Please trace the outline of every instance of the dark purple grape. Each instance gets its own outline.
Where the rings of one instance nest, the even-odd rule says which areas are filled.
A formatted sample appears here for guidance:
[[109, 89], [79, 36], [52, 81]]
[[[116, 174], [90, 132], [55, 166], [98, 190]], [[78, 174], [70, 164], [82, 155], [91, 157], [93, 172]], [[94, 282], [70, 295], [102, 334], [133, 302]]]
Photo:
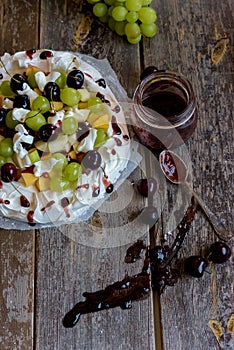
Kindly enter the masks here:
[[78, 125], [77, 134], [76, 132], [78, 142], [81, 142], [89, 133], [89, 129], [90, 131], [91, 125], [87, 122], [79, 122]]
[[149, 225], [149, 227], [151, 227], [158, 221], [159, 217], [158, 218], [158, 213], [157, 209], [153, 206], [148, 206], [144, 208], [143, 209], [140, 214], [140, 219], [142, 223]]
[[203, 276], [205, 270], [208, 265], [207, 261], [203, 257], [196, 255], [192, 256], [191, 256], [186, 259], [185, 260], [184, 264], [186, 272], [190, 275], [194, 277], [199, 278]]
[[219, 264], [225, 263], [231, 256], [231, 250], [230, 248], [226, 243], [222, 242], [214, 242], [210, 247], [208, 251], [208, 259], [213, 262]]
[[140, 79], [141, 81], [149, 75], [153, 73], [158, 71], [157, 67], [153, 66], [149, 66], [145, 68], [141, 74]]
[[0, 108], [0, 125], [5, 125], [5, 118], [7, 114], [9, 111], [9, 110], [4, 108]]
[[44, 88], [43, 95], [44, 96], [50, 101], [60, 101], [60, 89], [58, 85], [54, 82], [48, 82], [45, 86]]
[[46, 51], [42, 51], [40, 54], [39, 58], [42, 59], [46, 59], [54, 56], [53, 52], [48, 50], [44, 50]]
[[51, 140], [52, 138], [52, 134], [53, 136], [57, 128], [55, 125], [51, 124], [44, 124], [39, 128], [38, 135], [39, 139], [45, 142], [46, 142], [50, 139]]
[[78, 70], [73, 70], [71, 71], [70, 71], [67, 77], [67, 86], [73, 88], [77, 89], [81, 88], [84, 82], [84, 75], [82, 71]]
[[23, 89], [23, 85], [26, 83], [27, 84], [26, 80], [23, 75], [19, 74], [14, 74], [10, 80], [10, 86], [13, 92], [18, 93], [16, 92], [24, 90]]
[[95, 170], [99, 168], [101, 164], [102, 160], [101, 156], [99, 152], [95, 150], [92, 150], [87, 152], [82, 160], [82, 164], [86, 169], [91, 170]]
[[13, 104], [13, 108], [19, 108], [30, 109], [30, 100], [28, 96], [26, 95], [16, 95]]
[[18, 177], [18, 173], [17, 169], [15, 165], [11, 163], [5, 163], [1, 168], [1, 180], [4, 182], [10, 182], [16, 180]]
[[144, 197], [153, 196], [157, 189], [157, 182], [154, 178], [150, 177], [147, 179], [148, 178], [140, 179], [137, 183], [137, 188], [140, 194], [144, 196]]

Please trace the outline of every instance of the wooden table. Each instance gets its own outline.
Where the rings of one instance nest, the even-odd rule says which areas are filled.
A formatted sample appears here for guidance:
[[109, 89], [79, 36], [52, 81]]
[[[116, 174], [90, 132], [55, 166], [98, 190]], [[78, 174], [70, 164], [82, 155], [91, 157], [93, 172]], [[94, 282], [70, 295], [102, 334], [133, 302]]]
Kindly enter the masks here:
[[[207, 247], [217, 239], [211, 227], [202, 212], [198, 209], [191, 231], [176, 261], [182, 275], [175, 287], [168, 287], [160, 297], [155, 293], [143, 301], [135, 302], [130, 310], [113, 309], [83, 316], [78, 325], [72, 329], [65, 329], [62, 324], [63, 315], [77, 302], [83, 299], [82, 292], [98, 290], [124, 277], [125, 273], [131, 274], [140, 272], [142, 261], [127, 267], [124, 261], [125, 253], [130, 244], [112, 248], [95, 248], [78, 243], [69, 237], [69, 228], [20, 231], [0, 230], [1, 259], [0, 264], [1, 281], [0, 300], [1, 315], [0, 348], [6, 350], [27, 350], [31, 349], [46, 350], [83, 349], [91, 350], [135, 349], [194, 350], [234, 349], [233, 325], [228, 321], [234, 312], [233, 258], [223, 265], [216, 265], [199, 280], [184, 274], [182, 259], [195, 254], [205, 254]], [[199, 113], [197, 129], [186, 145], [192, 161], [193, 187], [216, 214], [222, 218], [231, 231], [233, 227], [233, 202], [234, 198], [233, 177], [233, 82], [234, 0], [219, 1], [215, 0], [175, 0], [153, 1], [152, 5], [157, 11], [159, 32], [153, 40], [143, 39], [140, 45], [131, 45], [104, 26], [97, 23], [90, 14], [82, 8], [82, 1], [56, 0], [37, 0], [33, 1], [1, 0], [0, 11], [0, 54], [35, 48], [45, 48], [57, 50], [70, 50], [91, 55], [97, 58], [107, 58], [130, 98], [139, 80], [140, 73], [147, 65], [155, 65], [160, 68], [171, 67], [176, 71], [181, 72], [191, 80], [197, 97]], [[101, 219], [104, 229], [109, 221], [113, 227], [120, 227], [138, 213], [146, 202], [141, 196], [134, 194], [126, 209], [114, 216], [106, 211], [96, 212], [96, 221]], [[159, 222], [159, 233], [165, 228], [177, 195], [177, 187], [167, 183], [167, 200]], [[211, 319], [219, 322], [223, 333], [219, 345], [208, 324]], [[130, 176], [129, 181], [135, 180], [142, 176], [139, 168]], [[155, 231], [151, 236], [151, 242], [158, 239]], [[88, 231], [88, 224], [76, 229]], [[147, 242], [149, 236], [147, 232], [142, 238]], [[233, 249], [233, 239], [229, 242]]]

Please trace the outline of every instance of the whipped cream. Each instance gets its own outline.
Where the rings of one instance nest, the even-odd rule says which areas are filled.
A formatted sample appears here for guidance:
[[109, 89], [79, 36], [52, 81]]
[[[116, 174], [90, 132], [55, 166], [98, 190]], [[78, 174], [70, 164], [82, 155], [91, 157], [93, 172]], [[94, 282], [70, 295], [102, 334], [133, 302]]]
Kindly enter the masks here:
[[[41, 93], [36, 89], [32, 89], [28, 84], [24, 84], [22, 91], [18, 91], [19, 95], [27, 95], [30, 99], [30, 103], [41, 94], [47, 82], [56, 80], [61, 73], [65, 74], [74, 69], [78, 69], [82, 71], [85, 77], [81, 92], [82, 101], [97, 94], [105, 96], [106, 104], [106, 110], [110, 118], [114, 118], [122, 133], [116, 134], [112, 123], [110, 120], [106, 129], [107, 140], [97, 149], [101, 156], [101, 164], [98, 169], [89, 171], [84, 169], [72, 187], [60, 192], [53, 191], [47, 186], [40, 188], [39, 181], [44, 184], [48, 182], [54, 167], [60, 161], [52, 156], [47, 158], [49, 151], [55, 147], [54, 153], [58, 152], [66, 153], [69, 159], [69, 153], [84, 154], [89, 151], [95, 149], [95, 142], [97, 135], [97, 128], [92, 126], [87, 134], [81, 141], [77, 141], [76, 133], [69, 135], [59, 134], [63, 144], [56, 150], [56, 140], [52, 140], [46, 143], [44, 153], [39, 161], [30, 164], [30, 155], [24, 144], [33, 145], [35, 140], [25, 127], [24, 123], [28, 110], [21, 108], [14, 108], [12, 114], [12, 119], [18, 121], [13, 138], [13, 148], [21, 167], [22, 174], [17, 181], [7, 182], [0, 182], [0, 213], [4, 216], [32, 224], [63, 223], [76, 222], [82, 220], [82, 214], [87, 207], [96, 207], [98, 202], [106, 196], [108, 185], [114, 185], [127, 165], [130, 155], [130, 142], [123, 112], [113, 93], [108, 86], [104, 87], [99, 85], [98, 80], [103, 78], [99, 72], [89, 64], [83, 61], [80, 57], [69, 52], [50, 51], [52, 55], [46, 59], [41, 59], [40, 55], [44, 50], [37, 50], [30, 58], [26, 52], [19, 52], [12, 56], [6, 53], [1, 57], [0, 72], [3, 77], [2, 81], [10, 79], [8, 72], [12, 75], [16, 73], [23, 74], [28, 67], [35, 67], [42, 70], [35, 73], [35, 79]], [[59, 127], [65, 118], [73, 116], [78, 122], [86, 122], [90, 115], [91, 111], [88, 107], [81, 109], [77, 106], [72, 107], [66, 106], [48, 117], [47, 122]], [[3, 102], [2, 107], [12, 108], [9, 98], [2, 97]], [[28, 207], [22, 206], [22, 197], [26, 198], [29, 203]], [[24, 177], [34, 179], [28, 186], [26, 183]], [[63, 182], [62, 173], [59, 181]]]

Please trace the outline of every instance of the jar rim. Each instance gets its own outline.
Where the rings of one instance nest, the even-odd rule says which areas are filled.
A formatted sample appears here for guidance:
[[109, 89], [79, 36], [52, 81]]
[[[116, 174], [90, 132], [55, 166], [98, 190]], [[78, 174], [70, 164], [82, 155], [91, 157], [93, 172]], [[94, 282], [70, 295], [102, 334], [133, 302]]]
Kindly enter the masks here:
[[[143, 79], [138, 85], [135, 90], [133, 97], [134, 109], [141, 121], [151, 127], [161, 129], [174, 129], [186, 123], [191, 117], [195, 111], [196, 107], [196, 102], [195, 97], [192, 86], [188, 79], [181, 74], [176, 73], [171, 71], [160, 71], [160, 70], [150, 74]], [[173, 124], [164, 116], [158, 112], [150, 108], [143, 105], [143, 95], [149, 86], [154, 83], [159, 81], [164, 82], [169, 81], [174, 84], [179, 89], [183, 92], [187, 99], [187, 107], [178, 114], [170, 117], [174, 117]]]

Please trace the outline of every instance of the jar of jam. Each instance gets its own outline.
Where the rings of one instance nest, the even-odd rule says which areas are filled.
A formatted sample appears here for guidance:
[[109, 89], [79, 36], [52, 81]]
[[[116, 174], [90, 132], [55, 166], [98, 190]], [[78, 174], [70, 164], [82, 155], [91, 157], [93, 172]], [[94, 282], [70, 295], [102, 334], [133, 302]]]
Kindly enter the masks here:
[[188, 140], [195, 130], [197, 123], [197, 111], [196, 100], [191, 83], [183, 76], [174, 72], [158, 70], [156, 68], [150, 73], [144, 75], [140, 83], [135, 90], [133, 98], [133, 112], [131, 116], [132, 125], [141, 143], [155, 150], [160, 150], [178, 147]]

